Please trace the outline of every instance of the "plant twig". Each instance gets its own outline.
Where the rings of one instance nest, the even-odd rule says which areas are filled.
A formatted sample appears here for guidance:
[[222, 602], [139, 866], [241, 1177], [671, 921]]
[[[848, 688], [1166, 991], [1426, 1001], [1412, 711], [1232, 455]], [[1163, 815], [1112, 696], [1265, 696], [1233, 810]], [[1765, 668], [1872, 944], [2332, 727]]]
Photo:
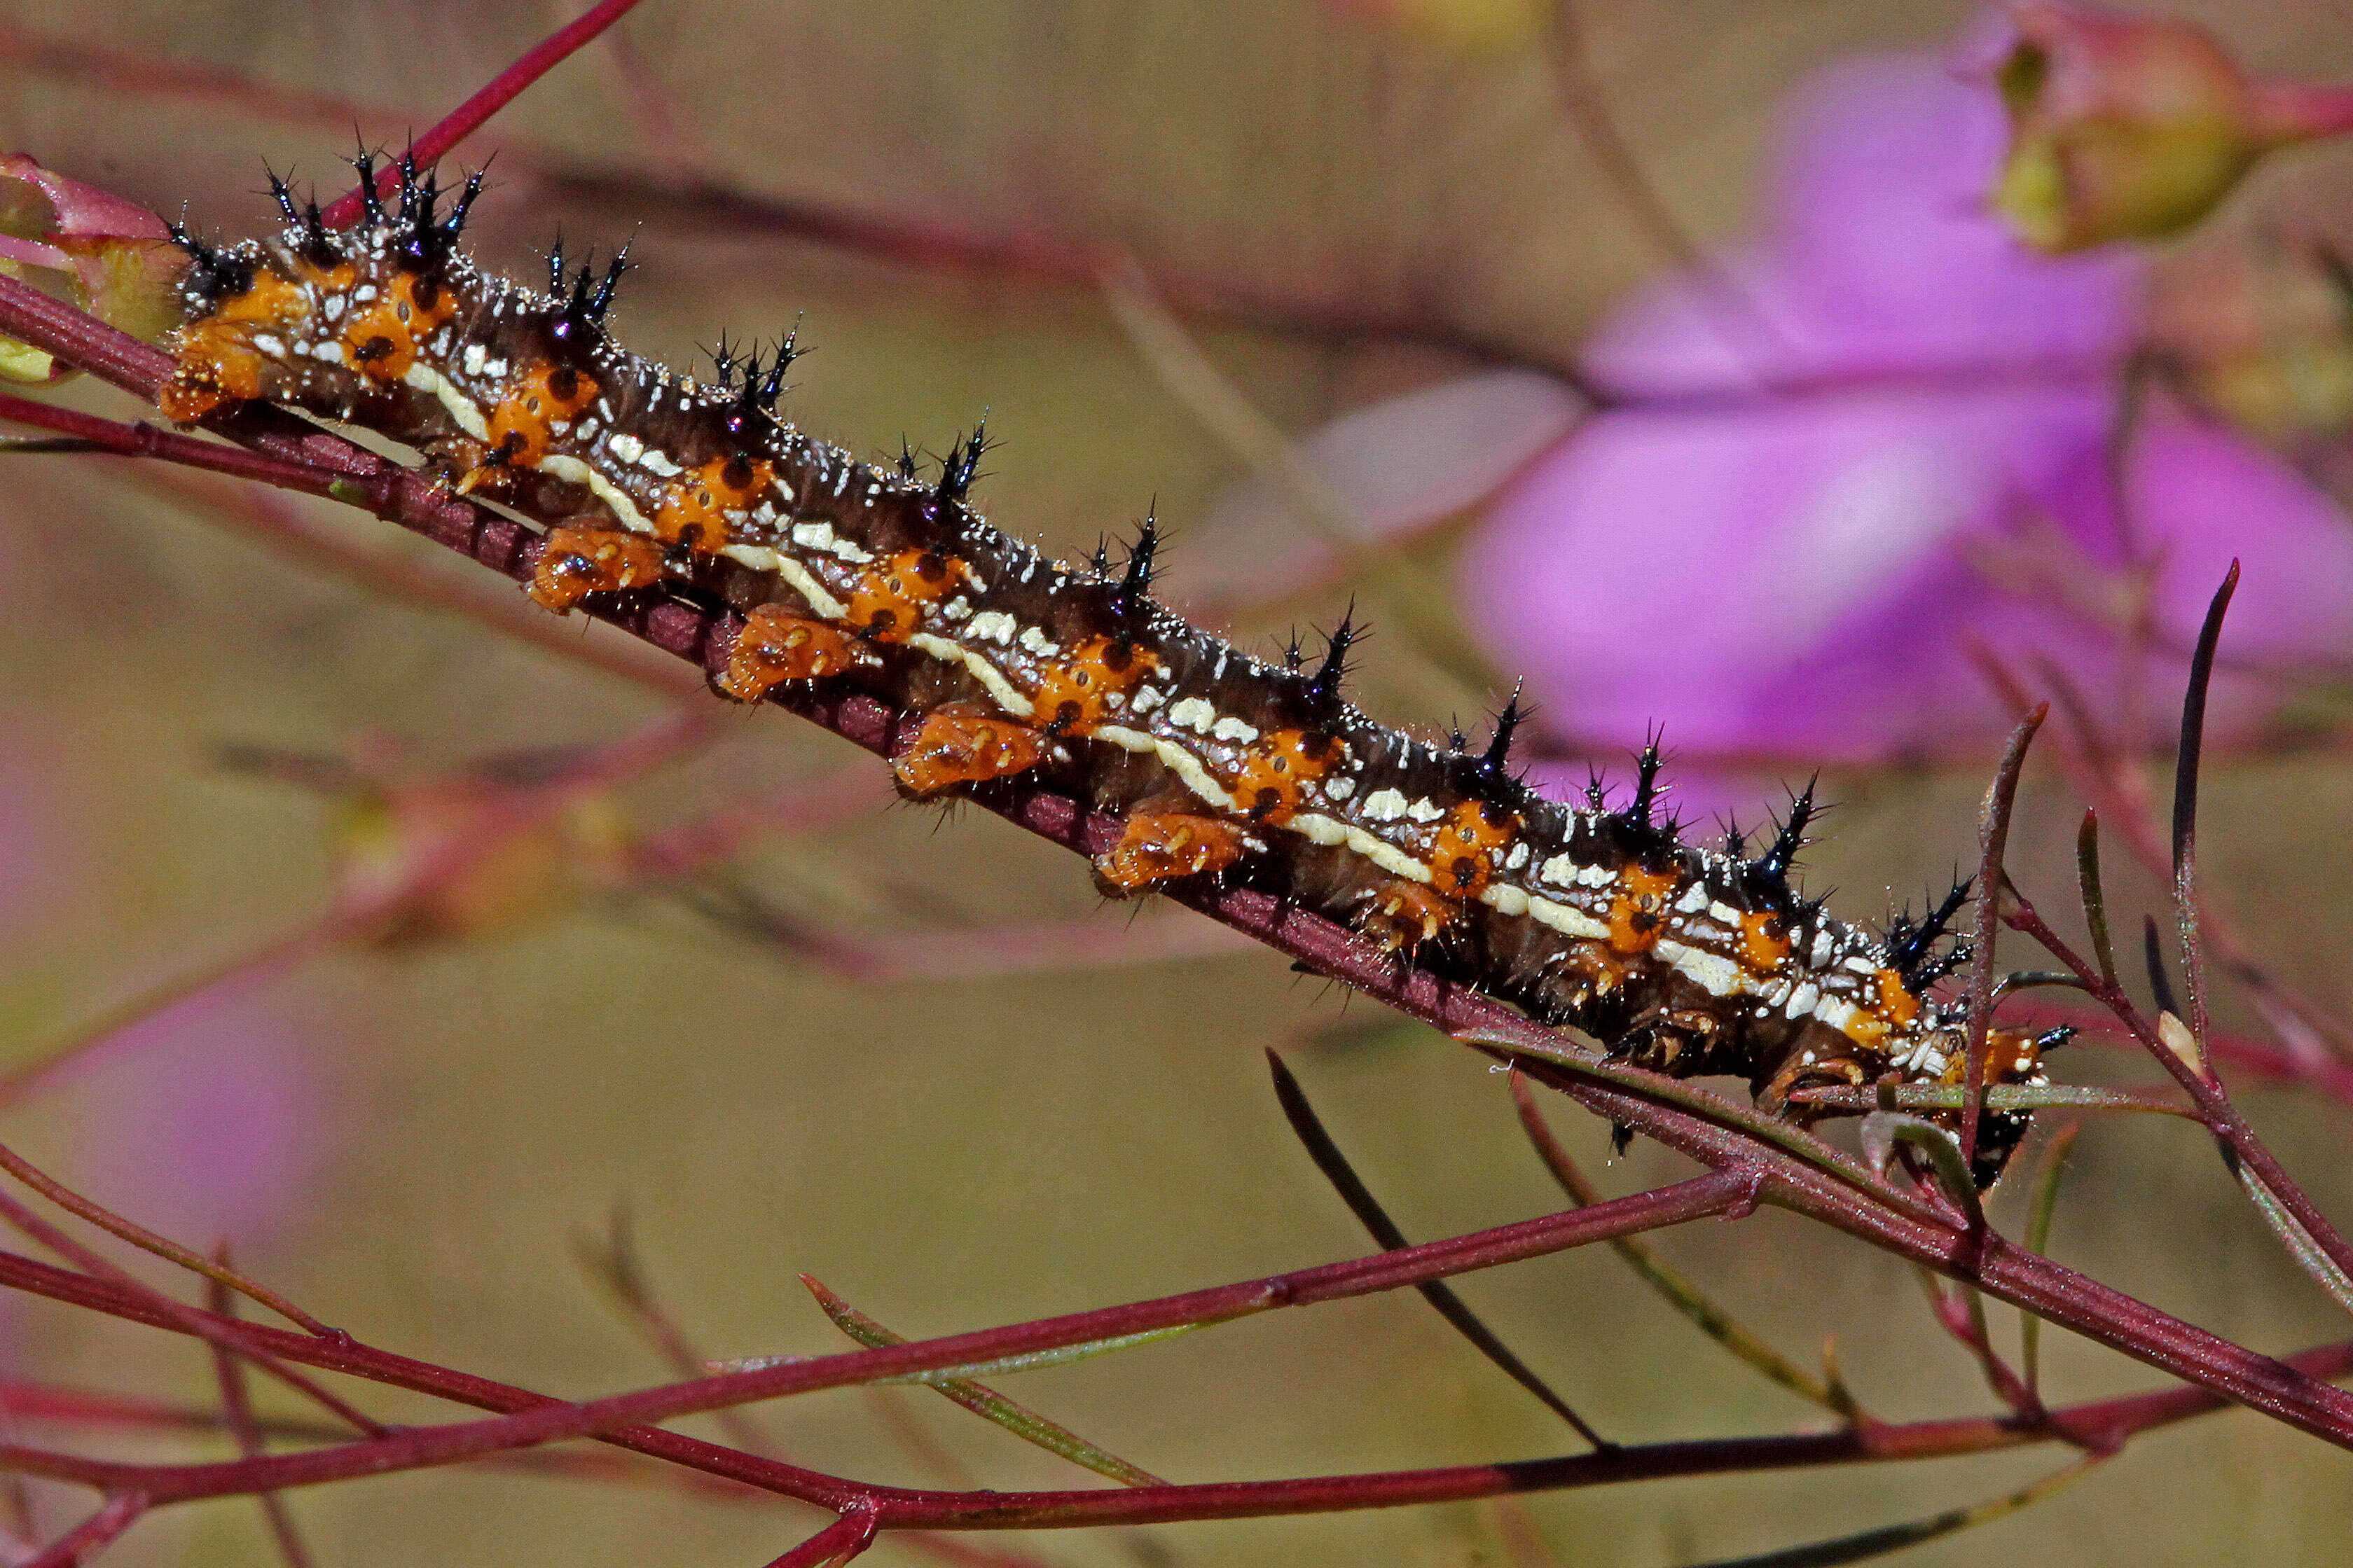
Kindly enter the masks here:
[[332, 1336], [338, 1332], [280, 1295], [231, 1268], [226, 1258], [212, 1259], [134, 1224], [52, 1178], [5, 1145], [0, 1145], [0, 1167], [62, 1208], [137, 1247], [203, 1276], [217, 1287], [232, 1289], [316, 1335]]
[[861, 1554], [874, 1541], [879, 1521], [872, 1509], [860, 1508], [845, 1513], [823, 1530], [770, 1563], [766, 1568], [837, 1568]]
[[[251, 1458], [264, 1452], [263, 1439], [257, 1424], [242, 1363], [224, 1348], [216, 1344], [210, 1350], [227, 1422], [240, 1453]], [[286, 1568], [310, 1568], [310, 1559], [284, 1499], [273, 1490], [256, 1493], [256, 1498]], [[221, 1279], [208, 1279], [208, 1309], [216, 1317], [234, 1318], [235, 1296]], [[230, 1266], [226, 1244], [217, 1261], [225, 1273]]]
[[[1706, 1335], [1764, 1376], [1812, 1403], [1851, 1420], [1857, 1416], [1849, 1395], [1780, 1354], [1638, 1238], [1630, 1236], [1612, 1239], [1609, 1244], [1633, 1272]], [[1544, 1119], [1523, 1070], [1515, 1064], [1508, 1075], [1511, 1093], [1521, 1125], [1546, 1168], [1567, 1194], [1580, 1206], [1589, 1206], [1600, 1197]]]
[[1959, 1139], [1964, 1166], [1975, 1165], [1986, 1080], [1988, 1042], [1996, 992], [1995, 954], [2003, 892], [2007, 881], [2003, 862], [2017, 786], [2028, 748], [2050, 711], [2047, 703], [2033, 709], [2015, 726], [1985, 797], [1979, 829], [1980, 858], [1976, 886], [1978, 894], [1974, 910], [1967, 1041], [1966, 1091]]
[[78, 1568], [98, 1556], [147, 1510], [149, 1500], [133, 1490], [111, 1495], [96, 1512], [23, 1563], [23, 1568]]
[[[930, 1385], [944, 1396], [1028, 1442], [1125, 1486], [1166, 1485], [1162, 1479], [981, 1383], [966, 1378], [931, 1379]], [[810, 1275], [803, 1274], [799, 1279], [834, 1324], [856, 1342], [871, 1347], [905, 1344], [908, 1340], [857, 1309]]]
[[[1318, 1169], [1369, 1235], [1383, 1247], [1395, 1251], [1409, 1246], [1406, 1237], [1356, 1172], [1314, 1110], [1299, 1082], [1277, 1052], [1270, 1048], [1266, 1055], [1279, 1102], [1291, 1127]], [[1494, 1333], [1459, 1294], [1442, 1281], [1431, 1280], [1416, 1287], [1424, 1299], [1472, 1347], [1553, 1412], [1598, 1450], [1612, 1446]]]
[[[598, 4], [533, 47], [417, 139], [408, 152], [417, 168], [427, 168], [439, 161], [443, 155], [535, 81], [636, 7], [638, 0], [599, 0]], [[329, 228], [343, 228], [356, 221], [362, 209], [362, 195], [355, 190], [334, 201], [321, 216]], [[386, 166], [375, 175], [378, 194], [392, 190], [398, 179], [397, 166]]]

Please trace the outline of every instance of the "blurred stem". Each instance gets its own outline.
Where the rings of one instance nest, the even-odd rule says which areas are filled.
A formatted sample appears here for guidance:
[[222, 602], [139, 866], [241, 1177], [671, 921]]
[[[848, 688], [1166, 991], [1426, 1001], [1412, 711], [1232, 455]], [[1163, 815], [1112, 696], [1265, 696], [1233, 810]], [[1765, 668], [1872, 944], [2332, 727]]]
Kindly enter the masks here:
[[25, 1560], [21, 1568], [76, 1568], [96, 1558], [147, 1510], [150, 1500], [134, 1490], [113, 1494], [96, 1512], [33, 1557]]
[[[408, 150], [417, 168], [431, 168], [442, 156], [534, 82], [635, 8], [639, 0], [599, 0], [590, 10], [549, 36], [429, 129], [413, 139]], [[359, 219], [363, 205], [361, 194], [355, 189], [327, 206], [322, 219], [331, 228], [345, 228]], [[380, 195], [397, 185], [399, 172], [396, 162], [379, 170], [375, 183]]]
[[1420, 654], [1458, 688], [1482, 696], [1494, 682], [1492, 669], [1447, 609], [1453, 600], [1446, 585], [1386, 544], [1368, 538], [1352, 520], [1347, 503], [1296, 447], [1217, 366], [1160, 299], [1134, 258], [1122, 255], [1105, 261], [1099, 272], [1100, 288], [1112, 314], [1166, 390], [1239, 460], [1282, 496], [1296, 517], [1333, 550], [1383, 621], [1402, 628]]
[[[265, 1445], [256, 1422], [243, 1364], [217, 1344], [212, 1348], [212, 1359], [227, 1421], [240, 1453], [250, 1458], [265, 1452]], [[311, 1561], [281, 1494], [265, 1490], [255, 1497], [286, 1568], [310, 1568]], [[207, 1307], [217, 1317], [235, 1317], [235, 1296], [217, 1278], [207, 1281]], [[219, 1247], [218, 1264], [225, 1272], [231, 1263], [226, 1242]]]
[[226, 1258], [210, 1258], [148, 1230], [58, 1183], [5, 1145], [0, 1145], [0, 1167], [62, 1208], [134, 1246], [204, 1277], [216, 1288], [234, 1290], [314, 1334], [332, 1337], [336, 1331], [281, 1296], [230, 1268]]
[[1716, 318], [1715, 324], [1736, 357], [1748, 359], [1755, 380], [1767, 384], [1788, 355], [1788, 340], [1761, 305], [1691, 237], [1646, 174], [1622, 133], [1589, 60], [1577, 0], [1554, 0], [1547, 52], [1561, 105], [1584, 146], [1638, 227], [1658, 250], [1693, 277], [1703, 310]]

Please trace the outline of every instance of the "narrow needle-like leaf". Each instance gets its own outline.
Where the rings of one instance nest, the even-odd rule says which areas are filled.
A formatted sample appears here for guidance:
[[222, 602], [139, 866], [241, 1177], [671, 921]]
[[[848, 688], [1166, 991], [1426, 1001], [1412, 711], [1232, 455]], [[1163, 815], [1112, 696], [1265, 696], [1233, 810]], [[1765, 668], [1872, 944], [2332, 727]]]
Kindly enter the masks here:
[[2176, 921], [2189, 1007], [2188, 1021], [2201, 1048], [2209, 1032], [2207, 994], [2196, 889], [2196, 815], [2207, 699], [2223, 618], [2239, 581], [2240, 566], [2234, 559], [2211, 603], [2192, 657], [2185, 693], [2177, 760], [2171, 843]]
[[[1809, 1401], [1849, 1418], [1854, 1415], [1852, 1396], [1780, 1354], [1635, 1237], [1620, 1237], [1609, 1243], [1637, 1276], [1724, 1350], [1767, 1378]], [[1515, 1068], [1510, 1075], [1510, 1089], [1521, 1123], [1543, 1163], [1569, 1197], [1580, 1206], [1590, 1206], [1599, 1194], [1544, 1120], [1525, 1075]]]
[[[1166, 1485], [1161, 1479], [1082, 1438], [1066, 1427], [969, 1378], [939, 1378], [934, 1374], [925, 1380], [943, 1395], [1030, 1443], [1129, 1487]], [[811, 1276], [803, 1274], [800, 1279], [835, 1325], [855, 1342], [869, 1348], [907, 1343], [906, 1339], [855, 1308]]]
[[[2068, 1157], [2082, 1128], [2080, 1121], [2069, 1121], [2052, 1135], [2033, 1187], [2025, 1246], [2038, 1255], [2045, 1251]], [[2032, 1312], [2021, 1312], [2021, 1375], [2029, 1391], [2039, 1398], [2039, 1347], [2041, 1318]]]
[[2239, 1161], [2230, 1160], [2232, 1170], [2250, 1200], [2280, 1239], [2297, 1265], [2348, 1312], [2353, 1312], [2353, 1281], [2253, 1170]]
[[2081, 1478], [2102, 1460], [2092, 1456], [2018, 1489], [1978, 1503], [1807, 1545], [1733, 1559], [1718, 1559], [1692, 1568], [1828, 1568], [1865, 1561], [2001, 1519], [2033, 1503]]
[[2094, 954], [2103, 978], [2113, 987], [2117, 980], [2100, 864], [2099, 823], [2096, 808], [2086, 808], [2077, 838], [2077, 859], [2083, 905]]
[[[1316, 1115], [1295, 1078], [1274, 1051], [1266, 1053], [1279, 1101], [1293, 1130], [1318, 1168], [1368, 1233], [1384, 1249], [1398, 1250], [1410, 1244], [1356, 1173]], [[1549, 1408], [1599, 1450], [1612, 1447], [1490, 1329], [1447, 1283], [1430, 1279], [1415, 1287], [1436, 1311], [1483, 1356]]]

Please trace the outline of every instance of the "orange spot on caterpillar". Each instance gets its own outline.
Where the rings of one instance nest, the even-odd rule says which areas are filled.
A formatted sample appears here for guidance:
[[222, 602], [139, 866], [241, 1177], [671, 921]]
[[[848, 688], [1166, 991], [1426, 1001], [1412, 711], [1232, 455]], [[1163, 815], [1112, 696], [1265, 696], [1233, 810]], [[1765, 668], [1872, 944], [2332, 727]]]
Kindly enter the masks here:
[[[455, 297], [436, 279], [402, 272], [385, 282], [375, 300], [348, 312], [339, 335], [349, 363], [364, 378], [386, 384], [399, 382], [417, 361], [418, 342], [449, 320], [455, 310]], [[319, 277], [320, 287], [330, 287], [332, 279], [343, 279], [351, 270], [346, 265]]]
[[1861, 1045], [1878, 1047], [1891, 1034], [1906, 1028], [1919, 1017], [1921, 1000], [1909, 987], [1900, 972], [1882, 967], [1872, 979], [1873, 994], [1843, 1026], [1843, 1032]]
[[1792, 945], [1786, 934], [1784, 922], [1780, 916], [1767, 912], [1752, 912], [1744, 916], [1740, 926], [1738, 959], [1751, 974], [1768, 974], [1779, 967], [1792, 951]]
[[661, 580], [664, 552], [658, 541], [614, 528], [565, 526], [549, 531], [527, 593], [539, 605], [562, 614], [588, 595], [648, 586]]
[[1612, 901], [1609, 917], [1610, 948], [1621, 954], [1646, 953], [1655, 946], [1665, 928], [1664, 912], [1669, 896], [1676, 889], [1679, 880], [1674, 871], [1652, 872], [1630, 864], [1619, 874], [1619, 892]]
[[773, 484], [773, 468], [768, 462], [735, 455], [715, 458], [692, 474], [665, 488], [653, 517], [655, 532], [665, 541], [683, 543], [697, 553], [714, 553], [725, 546], [729, 537], [728, 513], [746, 510]]
[[1238, 805], [1254, 820], [1279, 826], [1297, 813], [1303, 785], [1321, 777], [1337, 761], [1338, 744], [1329, 736], [1316, 731], [1285, 730], [1263, 734], [1245, 753], [1230, 785]]
[[[497, 403], [489, 419], [487, 443], [491, 452], [490, 466], [534, 468], [547, 457], [555, 424], [569, 421], [593, 403], [599, 390], [597, 382], [570, 366], [541, 361], [519, 373]], [[461, 480], [460, 492], [470, 490], [472, 484]]]
[[754, 702], [775, 687], [786, 681], [823, 679], [858, 667], [872, 658], [837, 627], [790, 611], [774, 603], [754, 607], [738, 637], [724, 672], [713, 682], [722, 693], [738, 701]]
[[1247, 846], [1244, 829], [1229, 820], [1180, 812], [1139, 811], [1128, 816], [1118, 842], [1094, 860], [1096, 884], [1110, 897], [1132, 897], [1170, 881], [1221, 871], [1239, 860]]
[[1159, 661], [1126, 639], [1099, 635], [1079, 645], [1062, 664], [1044, 671], [1033, 698], [1033, 722], [1056, 733], [1084, 736], [1103, 722], [1111, 696], [1125, 694], [1140, 684]]
[[182, 328], [176, 342], [178, 365], [158, 395], [159, 411], [175, 422], [191, 423], [228, 404], [248, 401], [263, 396], [279, 361], [258, 347], [254, 339], [267, 334], [290, 335], [304, 321], [309, 303], [302, 288], [265, 270], [257, 274], [250, 289], [223, 303], [203, 321]]
[[955, 785], [1011, 776], [1031, 768], [1043, 759], [1052, 742], [1039, 731], [1008, 719], [985, 703], [966, 700], [947, 703], [927, 714], [913, 742], [892, 761], [893, 773], [902, 792], [916, 799], [934, 795]]
[[223, 405], [256, 399], [262, 392], [264, 373], [271, 363], [254, 350], [243, 333], [201, 331], [184, 335], [178, 366], [157, 395], [160, 413], [176, 423], [195, 423]]
[[852, 628], [871, 640], [885, 643], [903, 643], [923, 626], [925, 612], [949, 596], [965, 580], [968, 571], [964, 563], [934, 551], [910, 550], [897, 552], [868, 571], [849, 593], [844, 618]]
[[1460, 803], [1434, 837], [1426, 862], [1431, 871], [1434, 889], [1458, 900], [1474, 898], [1494, 879], [1493, 854], [1510, 843], [1517, 826], [1510, 811], [1487, 802], [1467, 801]]

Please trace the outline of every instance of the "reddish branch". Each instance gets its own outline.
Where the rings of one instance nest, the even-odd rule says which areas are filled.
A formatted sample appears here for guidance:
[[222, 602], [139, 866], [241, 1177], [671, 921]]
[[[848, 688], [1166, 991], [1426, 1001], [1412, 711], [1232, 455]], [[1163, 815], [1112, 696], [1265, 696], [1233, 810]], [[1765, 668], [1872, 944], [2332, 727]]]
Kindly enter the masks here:
[[[1938, 1198], [1882, 1180], [1787, 1129], [1762, 1138], [1748, 1112], [1683, 1085], [1622, 1069], [1594, 1077], [1588, 1051], [1494, 1001], [1377, 953], [1346, 930], [1243, 889], [1187, 894], [1182, 901], [1343, 983], [1507, 1058], [1602, 1115], [1694, 1157], [1709, 1174], [1592, 1208], [1282, 1276], [1031, 1323], [701, 1379], [572, 1405], [354, 1346], [241, 1325], [209, 1325], [282, 1357], [430, 1391], [504, 1414], [491, 1419], [405, 1430], [366, 1442], [215, 1465], [125, 1466], [27, 1448], [0, 1449], [6, 1467], [164, 1501], [269, 1489], [441, 1463], [561, 1438], [595, 1436], [852, 1514], [871, 1508], [881, 1527], [976, 1528], [1117, 1522], [1374, 1506], [1653, 1477], [1962, 1452], [2064, 1435], [2116, 1442], [2144, 1426], [2234, 1400], [2340, 1446], [2353, 1447], [2353, 1397], [2319, 1380], [2353, 1368], [2353, 1350], [2337, 1345], [2285, 1363], [2223, 1341], [1963, 1222]], [[1817, 1435], [1653, 1446], [1525, 1464], [1282, 1482], [1021, 1494], [931, 1493], [871, 1487], [695, 1442], [646, 1425], [696, 1411], [1396, 1288], [1709, 1214], [1740, 1214], [1760, 1201], [1794, 1210], [1975, 1286], [2199, 1386], [2058, 1415], [2044, 1427], [2010, 1418]], [[219, 426], [244, 451], [14, 402], [0, 411], [128, 455], [167, 457], [356, 502], [520, 581], [528, 577], [538, 539], [528, 528], [452, 496], [443, 486], [273, 409], [249, 407]], [[171, 366], [168, 357], [10, 279], [0, 279], [0, 327], [149, 401]], [[712, 670], [723, 660], [738, 619], [685, 598], [651, 595], [595, 612], [646, 641]], [[1043, 837], [1088, 854], [1111, 843], [1120, 825], [1051, 790], [1016, 783], [989, 792], [980, 803]], [[195, 1321], [100, 1280], [0, 1255], [0, 1282], [189, 1332]], [[903, 716], [867, 696], [807, 695], [781, 704], [883, 756], [902, 742]]]
[[[635, 7], [639, 0], [601, 0], [586, 13], [545, 38], [418, 138], [408, 152], [419, 167], [429, 167], [542, 76], [575, 53]], [[355, 221], [362, 208], [363, 195], [356, 190], [332, 203], [322, 216], [329, 227], [342, 228]], [[375, 176], [379, 195], [392, 189], [398, 179], [397, 167], [386, 166]]]
[[[987, 1512], [976, 1515], [969, 1494], [872, 1488], [837, 1479], [651, 1426], [616, 1426], [596, 1434], [598, 1440], [771, 1492], [850, 1510], [872, 1501], [888, 1525], [927, 1523], [936, 1528], [997, 1528], [1158, 1521], [1434, 1501], [1669, 1477], [1944, 1457], [1994, 1451], [2048, 1439], [2055, 1434], [2012, 1415], [1866, 1426], [1835, 1432], [1627, 1447], [1556, 1459], [1284, 1481], [1058, 1492], [987, 1494]], [[543, 1395], [343, 1340], [329, 1341], [255, 1326], [251, 1331], [284, 1359], [492, 1410], [572, 1409]], [[2050, 1419], [2079, 1444], [2105, 1452], [2141, 1432], [2220, 1409], [2226, 1401], [2203, 1388], [2172, 1388], [2056, 1409]], [[184, 1331], [140, 1296], [105, 1281], [0, 1251], [0, 1285], [162, 1328]], [[230, 1468], [114, 1466], [34, 1450], [0, 1448], [0, 1462], [104, 1488]], [[2282, 1363], [2315, 1379], [2353, 1373], [2353, 1340], [2312, 1348]], [[909, 1361], [944, 1365], [969, 1352], [974, 1335], [892, 1348], [891, 1368]], [[884, 1351], [859, 1351], [798, 1363], [791, 1370], [847, 1368], [842, 1383], [876, 1376]]]

